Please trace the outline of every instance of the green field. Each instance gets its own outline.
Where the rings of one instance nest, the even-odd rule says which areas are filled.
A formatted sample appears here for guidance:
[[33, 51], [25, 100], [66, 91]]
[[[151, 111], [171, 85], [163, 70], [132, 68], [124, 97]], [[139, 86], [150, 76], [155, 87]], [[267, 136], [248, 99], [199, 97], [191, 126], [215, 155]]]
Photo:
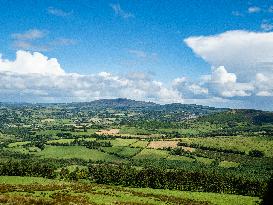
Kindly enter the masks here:
[[104, 153], [98, 150], [90, 149], [80, 146], [46, 146], [45, 149], [38, 153], [36, 154], [39, 156], [43, 158], [47, 158], [66, 159], [76, 158], [86, 160], [100, 161], [98, 160], [105, 161], [117, 161], [121, 160], [121, 159], [115, 156]]
[[260, 201], [259, 198], [226, 194], [204, 193], [195, 192], [177, 191], [143, 188], [128, 188], [117, 186], [101, 185], [84, 182], [77, 182], [77, 183], [31, 177], [14, 177], [0, 176], [0, 191], [1, 189], [0, 200], [0, 204], [12, 204], [16, 205], [23, 204], [89, 204], [139, 204], [150, 204], [159, 205], [168, 204], [172, 205], [177, 204], [193, 204], [197, 205], [206, 204], [231, 205], [253, 205]]
[[134, 156], [141, 151], [141, 148], [134, 148], [128, 147], [124, 147], [120, 146], [122, 147], [114, 146], [116, 147], [108, 147], [100, 148], [106, 152], [111, 154], [115, 154], [121, 157], [130, 157]]
[[140, 140], [139, 141], [135, 141], [137, 142], [131, 144], [131, 147], [135, 147], [146, 148], [149, 143], [148, 141]]
[[47, 141], [47, 144], [51, 144], [56, 143], [54, 144], [59, 144], [63, 143], [64, 144], [68, 144], [74, 141], [76, 139], [58, 139], [56, 140], [51, 140]]
[[219, 148], [236, 150], [241, 151], [245, 151], [247, 154], [251, 150], [257, 149], [265, 153], [265, 155], [269, 157], [273, 157], [273, 139], [269, 137], [248, 137], [236, 136], [228, 137], [218, 136], [220, 137], [194, 138], [182, 138], [181, 140], [182, 142], [193, 143], [208, 147], [212, 147]]
[[167, 151], [152, 149], [143, 149], [140, 153], [135, 156], [134, 159], [157, 159], [168, 158], [170, 156], [168, 152]]
[[118, 138], [114, 140], [111, 140], [111, 144], [114, 146], [128, 146], [136, 142], [138, 140], [134, 139], [126, 139]]

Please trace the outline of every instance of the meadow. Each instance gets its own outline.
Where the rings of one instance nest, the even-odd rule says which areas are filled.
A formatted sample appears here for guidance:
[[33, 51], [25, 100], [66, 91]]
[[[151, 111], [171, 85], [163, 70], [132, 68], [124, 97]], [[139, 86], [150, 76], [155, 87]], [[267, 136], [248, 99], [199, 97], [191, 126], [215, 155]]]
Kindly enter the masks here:
[[6, 203], [18, 205], [23, 203], [24, 204], [66, 204], [70, 203], [77, 204], [149, 204], [157, 205], [170, 204], [190, 204], [197, 205], [208, 204], [231, 205], [237, 204], [242, 205], [246, 204], [253, 205], [261, 200], [257, 197], [242, 196], [227, 194], [204, 193], [196, 192], [177, 191], [157, 189], [143, 188], [130, 188], [118, 186], [101, 185], [97, 184], [91, 184], [84, 181], [80, 182], [70, 182], [55, 180], [33, 177], [0, 176], [0, 188], [1, 192], [0, 197], [0, 203], [4, 204]]

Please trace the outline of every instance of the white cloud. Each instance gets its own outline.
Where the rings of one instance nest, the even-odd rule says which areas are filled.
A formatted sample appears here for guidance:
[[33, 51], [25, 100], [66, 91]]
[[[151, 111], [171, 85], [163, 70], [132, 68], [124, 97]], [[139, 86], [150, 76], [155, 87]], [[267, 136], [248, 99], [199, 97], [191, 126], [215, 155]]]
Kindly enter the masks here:
[[16, 33], [12, 34], [12, 38], [16, 39], [17, 40], [31, 40], [43, 38], [46, 34], [46, 32], [42, 30], [36, 29], [31, 29], [23, 33]]
[[189, 37], [183, 41], [199, 56], [207, 62], [213, 67], [211, 74], [203, 76], [201, 80], [203, 87], [208, 89], [207, 99], [218, 97], [230, 100], [241, 106], [266, 109], [273, 109], [270, 102], [273, 100], [273, 58], [273, 32], [252, 32], [238, 30], [234, 31], [228, 31], [217, 35], [209, 36], [205, 36]]
[[13, 39], [12, 46], [16, 49], [32, 51], [36, 51], [43, 52], [51, 50], [56, 48], [60, 46], [66, 46], [73, 45], [77, 42], [75, 40], [67, 38], [57, 38], [50, 41], [46, 40], [45, 38], [48, 34], [49, 32], [44, 30], [32, 29], [29, 30], [23, 33], [15, 33], [11, 35], [12, 39]]
[[257, 96], [273, 96], [273, 75], [269, 75], [265, 76], [265, 75], [261, 73], [257, 73], [256, 75], [256, 79], [255, 84], [257, 91]]
[[273, 72], [273, 58], [272, 60], [273, 52], [273, 32], [251, 32], [239, 30], [229, 31], [217, 35], [211, 36], [206, 36], [190, 37], [184, 40], [187, 45], [199, 56], [209, 63], [214, 67], [225, 66], [228, 72], [235, 73], [237, 77], [242, 80], [247, 81], [252, 80], [257, 73], [263, 73], [265, 74]]
[[1, 55], [0, 56], [0, 72], [7, 72], [23, 74], [34, 74], [32, 73], [41, 74], [48, 74], [57, 75], [64, 74], [64, 70], [61, 67], [56, 58], [49, 58], [38, 52], [31, 53], [26, 51], [25, 51], [20, 50], [16, 52], [16, 58], [14, 61], [10, 61], [6, 59], [3, 59]]
[[192, 82], [185, 77], [180, 78], [176, 78], [172, 83], [174, 89], [179, 91], [183, 96], [184, 98], [189, 99], [198, 99], [221, 98], [227, 98], [249, 96], [253, 93], [254, 87], [252, 83], [241, 83], [237, 82], [237, 78], [235, 74], [227, 72], [224, 66], [221, 66], [216, 68], [212, 68], [212, 71], [210, 75], [202, 76], [198, 82]]
[[117, 15], [125, 19], [131, 18], [135, 17], [134, 16], [132, 13], [124, 11], [121, 7], [120, 4], [110, 4], [111, 9], [112, 8], [116, 15]]
[[256, 6], [253, 6], [248, 8], [248, 13], [257, 13], [261, 12], [261, 8]]
[[227, 83], [236, 83], [236, 79], [237, 79], [236, 75], [233, 73], [228, 73], [225, 68], [224, 66], [221, 66], [217, 68], [213, 68], [212, 71], [213, 71], [211, 77], [211, 81], [214, 83], [226, 84]]
[[233, 73], [228, 73], [225, 68], [224, 66], [220, 66], [220, 67], [212, 69], [212, 72], [210, 81], [208, 81], [208, 87], [211, 94], [218, 96], [216, 95], [223, 97], [250, 96], [251, 95], [254, 88], [252, 84], [250, 83], [241, 83], [237, 82], [237, 78], [235, 74]]
[[153, 79], [153, 76], [140, 72], [134, 72], [127, 75], [117, 75], [107, 72], [102, 72], [94, 74], [84, 75], [76, 73], [68, 73], [63, 70], [58, 62], [56, 58], [50, 58], [38, 52], [17, 51], [15, 60], [8, 60], [0, 56], [0, 98], [6, 101], [19, 101], [17, 100], [32, 102], [57, 102], [88, 101], [103, 98], [117, 98], [119, 97], [150, 101], [161, 103], [171, 103], [176, 102], [195, 103], [218, 106], [247, 107], [269, 109], [273, 109], [264, 98], [272, 100], [273, 92], [273, 75], [266, 75], [262, 73], [257, 73], [252, 81], [246, 82], [240, 82], [235, 73], [230, 72], [223, 66], [212, 69], [211, 74], [202, 76], [196, 81], [192, 81], [185, 77], [175, 78], [170, 87], [163, 83]]
[[97, 74], [83, 75], [75, 73], [66, 73], [55, 58], [49, 58], [40, 53], [36, 52], [32, 53], [24, 51], [17, 51], [15, 60], [11, 61], [6, 59], [0, 58], [0, 98], [8, 100], [9, 99], [18, 100], [19, 96], [26, 101], [51, 101], [55, 102], [80, 101], [87, 101], [102, 98], [112, 98], [123, 97], [141, 100], [148, 100], [162, 103], [171, 102], [183, 102], [179, 92], [167, 87], [163, 83], [154, 80], [144, 74], [138, 73], [128, 76], [114, 75], [107, 72], [101, 72]]
[[208, 89], [200, 84], [192, 82], [188, 79], [185, 77], [181, 77], [173, 80], [172, 85], [173, 89], [179, 91], [183, 97], [183, 98], [187, 99], [198, 98], [207, 98], [208, 96]]

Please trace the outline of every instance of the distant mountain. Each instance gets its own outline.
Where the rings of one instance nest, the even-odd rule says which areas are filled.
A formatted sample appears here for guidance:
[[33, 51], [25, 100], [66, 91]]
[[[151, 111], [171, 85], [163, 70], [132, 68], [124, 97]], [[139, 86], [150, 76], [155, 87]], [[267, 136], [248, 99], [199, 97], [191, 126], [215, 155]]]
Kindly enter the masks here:
[[155, 119], [161, 116], [167, 116], [167, 115], [171, 118], [176, 115], [175, 119], [178, 119], [192, 116], [192, 117], [196, 116], [205, 115], [226, 111], [230, 109], [224, 108], [218, 108], [212, 107], [193, 104], [187, 104], [175, 103], [162, 105], [151, 102], [139, 101], [123, 98], [118, 98], [116, 99], [102, 99], [89, 102], [71, 103], [67, 104], [66, 106], [71, 107], [75, 107], [81, 109], [92, 109], [96, 110], [108, 108], [114, 109], [131, 111], [135, 111], [139, 113], [143, 113], [144, 116]]
[[154, 106], [158, 106], [158, 104], [151, 102], [139, 101], [123, 98], [119, 98], [115, 99], [102, 99], [89, 102], [77, 103], [72, 103], [75, 104], [79, 104], [87, 106], [98, 107], [105, 107], [120, 108], [124, 107], [131, 108], [141, 108]]
[[242, 122], [256, 125], [269, 124], [273, 124], [273, 112], [257, 110], [247, 109], [230, 109], [229, 111], [213, 114], [214, 115], [205, 116], [199, 119], [201, 121], [205, 121], [217, 124], [232, 123], [236, 124], [244, 123]]

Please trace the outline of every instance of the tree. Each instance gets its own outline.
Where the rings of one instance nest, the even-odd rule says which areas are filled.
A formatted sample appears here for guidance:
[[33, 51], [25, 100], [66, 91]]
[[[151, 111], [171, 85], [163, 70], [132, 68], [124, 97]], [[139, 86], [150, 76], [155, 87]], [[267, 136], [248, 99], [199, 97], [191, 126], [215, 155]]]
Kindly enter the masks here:
[[266, 191], [262, 201], [261, 205], [272, 205], [273, 203], [273, 194], [272, 196], [273, 192], [273, 176], [272, 176], [268, 184], [267, 191]]
[[264, 153], [262, 151], [258, 150], [252, 150], [250, 151], [249, 152], [249, 156], [256, 157], [263, 157], [264, 155]]

